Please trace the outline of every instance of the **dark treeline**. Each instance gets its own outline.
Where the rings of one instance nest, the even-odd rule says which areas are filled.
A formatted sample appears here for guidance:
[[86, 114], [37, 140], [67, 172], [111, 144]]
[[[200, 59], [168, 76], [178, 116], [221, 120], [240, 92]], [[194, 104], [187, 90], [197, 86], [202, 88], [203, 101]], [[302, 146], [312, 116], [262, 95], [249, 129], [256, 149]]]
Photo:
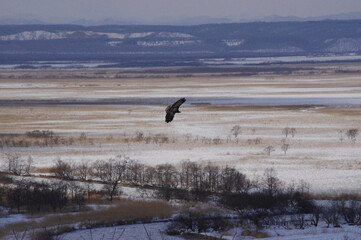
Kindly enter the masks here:
[[[175, 200], [205, 202], [212, 202], [223, 208], [227, 208], [238, 214], [238, 219], [259, 228], [267, 226], [276, 225], [287, 227], [287, 223], [302, 228], [309, 226], [317, 226], [321, 220], [329, 226], [339, 227], [343, 223], [361, 225], [361, 203], [358, 198], [329, 201], [319, 206], [315, 203], [308, 191], [308, 184], [303, 182], [287, 185], [278, 178], [275, 169], [266, 169], [264, 174], [252, 181], [245, 175], [233, 167], [221, 167], [210, 164], [204, 165], [188, 161], [183, 162], [178, 166], [167, 164], [161, 164], [154, 166], [148, 166], [123, 156], [118, 156], [112, 159], [95, 161], [92, 165], [87, 162], [69, 163], [58, 159], [52, 169], [53, 174], [60, 179], [49, 183], [34, 183], [23, 180], [14, 183], [15, 187], [1, 188], [1, 199], [6, 200], [2, 204], [18, 211], [26, 210], [26, 212], [33, 213], [44, 211], [51, 212], [62, 211], [67, 209], [78, 210], [84, 205], [91, 195], [101, 197], [107, 196], [112, 201], [114, 197], [120, 194], [120, 185], [126, 184], [141, 187], [138, 189], [149, 188], [154, 190], [154, 197], [169, 200]], [[201, 224], [212, 224], [212, 228], [221, 227], [229, 221], [220, 216], [188, 213], [180, 216], [180, 220], [175, 219], [177, 232], [181, 223], [181, 229], [197, 225], [201, 230]], [[93, 181], [103, 182], [103, 189], [96, 191], [91, 187]], [[79, 180], [89, 182], [80, 184]]]
[[186, 161], [176, 167], [170, 164], [161, 164], [154, 166], [148, 166], [120, 155], [115, 158], [110, 159], [106, 161], [102, 160], [96, 161], [92, 164], [85, 162], [77, 163], [68, 163], [61, 160], [56, 161], [52, 171], [56, 177], [66, 180], [98, 180], [104, 183], [104, 191], [109, 195], [110, 201], [119, 191], [119, 183], [137, 186], [151, 187], [157, 189], [157, 197], [168, 200], [173, 199], [179, 199], [189, 201], [204, 201], [213, 200], [217, 201], [223, 205], [237, 210], [255, 208], [277, 208], [290, 209], [294, 212], [301, 210], [303, 212], [308, 212], [312, 211], [313, 205], [306, 197], [309, 185], [302, 181], [298, 186], [294, 185], [286, 186], [277, 176], [275, 169], [267, 169], [259, 179], [252, 181], [244, 174], [232, 167], [221, 167], [210, 164], [203, 165], [194, 162]]
[[252, 181], [244, 174], [232, 167], [221, 167], [210, 164], [203, 165], [194, 162], [186, 161], [177, 166], [169, 164], [161, 164], [154, 166], [148, 166], [123, 156], [118, 156], [107, 161], [99, 160], [90, 165], [86, 162], [71, 164], [58, 159], [51, 171], [59, 178], [70, 180], [78, 179], [83, 180], [101, 180], [104, 184], [104, 189], [111, 200], [118, 194], [119, 183], [147, 187], [151, 187], [156, 190], [156, 197], [168, 200], [174, 199], [188, 201], [198, 201], [205, 202], [212, 201], [224, 207], [238, 212], [241, 218], [250, 221], [257, 226], [265, 225], [265, 221], [273, 221], [276, 216], [288, 214], [300, 217], [296, 221], [302, 228], [305, 223], [305, 216], [311, 216], [308, 222], [316, 226], [321, 218], [337, 227], [340, 218], [351, 224], [361, 224], [361, 205], [359, 201], [336, 201], [336, 205], [320, 207], [316, 205], [308, 192], [309, 188], [308, 184], [302, 181], [298, 184], [287, 185], [278, 178], [275, 169], [266, 169], [263, 175]]
[[[201, 211], [198, 209], [192, 208], [176, 216], [171, 224], [167, 227], [167, 234], [174, 235], [186, 234], [189, 232], [194, 232], [199, 233], [207, 231], [210, 229], [217, 231], [224, 231], [236, 227], [242, 227], [246, 229], [253, 226], [257, 229], [262, 229], [274, 226], [282, 228], [293, 228], [304, 229], [310, 227], [317, 227], [321, 222], [326, 223], [328, 229], [330, 226], [340, 228], [342, 224], [353, 225], [361, 225], [361, 205], [360, 201], [354, 200], [349, 200], [333, 201], [325, 203], [324, 206], [315, 206], [302, 199], [302, 194], [297, 193], [292, 197], [283, 195], [279, 196], [274, 196], [271, 204], [265, 203], [266, 199], [259, 193], [257, 194], [241, 194], [230, 199], [233, 209], [238, 211], [238, 215], [225, 216], [219, 213], [212, 211]], [[288, 206], [287, 208], [279, 208], [281, 205]], [[273, 207], [277, 201], [278, 208]], [[254, 204], [250, 201], [255, 201], [259, 203]], [[247, 204], [242, 204], [245, 199]]]
[[86, 140], [86, 135], [81, 134], [78, 138], [57, 136], [53, 131], [45, 130], [33, 130], [35, 131], [30, 131], [23, 134], [0, 134], [0, 148], [9, 147], [23, 147], [27, 148], [35, 146], [46, 147], [50, 146], [63, 145], [73, 145], [75, 141], [85, 142], [83, 141]]
[[82, 162], [78, 164], [72, 164], [58, 159], [53, 167], [52, 171], [56, 177], [67, 180], [99, 180], [108, 183], [120, 183], [134, 185], [151, 186], [163, 188], [176, 188], [188, 190], [192, 190], [196, 189], [204, 191], [217, 192], [247, 192], [252, 186], [251, 181], [242, 173], [238, 170], [232, 167], [221, 167], [210, 164], [204, 165], [188, 161], [183, 162], [179, 167], [169, 164], [161, 164], [154, 166], [148, 166], [123, 156], [118, 156], [107, 161], [101, 160], [97, 161], [92, 164], [86, 162]]
[[3, 189], [2, 194], [5, 200], [3, 203], [12, 209], [16, 209], [18, 213], [23, 210], [25, 210], [29, 213], [46, 212], [54, 212], [63, 210], [67, 206], [71, 205], [76, 206], [78, 211], [85, 203], [85, 190], [78, 186], [75, 187], [71, 184], [64, 182], [55, 182], [49, 183], [43, 182], [39, 183], [23, 180], [15, 182], [16, 186], [12, 188]]

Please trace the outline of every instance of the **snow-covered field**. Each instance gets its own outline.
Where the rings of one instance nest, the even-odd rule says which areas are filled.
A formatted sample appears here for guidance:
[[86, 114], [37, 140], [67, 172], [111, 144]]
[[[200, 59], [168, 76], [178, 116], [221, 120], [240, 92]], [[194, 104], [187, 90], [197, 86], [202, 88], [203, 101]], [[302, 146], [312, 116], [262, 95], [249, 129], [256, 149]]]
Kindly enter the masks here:
[[[361, 56], [353, 55], [346, 55], [342, 56], [332, 55], [330, 56], [297, 56], [275, 57], [262, 57], [244, 58], [222, 59], [219, 58], [215, 59], [201, 59], [200, 61], [203, 63], [213, 65], [227, 65], [232, 64], [237, 65], [264, 64], [287, 63], [313, 62], [317, 63], [318, 62], [343, 61], [359, 61], [361, 58]], [[303, 50], [296, 47], [289, 47], [291, 48], [279, 49], [261, 49], [256, 52], [270, 53], [275, 52], [299, 52]], [[352, 49], [352, 46], [342, 47], [338, 44], [337, 44], [328, 50], [332, 50], [332, 52], [342, 52], [342, 49]], [[235, 46], [231, 43], [225, 43], [229, 46]]]
[[[210, 162], [223, 166], [235, 166], [252, 178], [257, 178], [267, 168], [274, 167], [278, 173], [278, 177], [288, 183], [304, 180], [311, 184], [311, 190], [315, 192], [361, 192], [361, 140], [359, 135], [355, 143], [348, 139], [345, 133], [350, 128], [361, 128], [361, 107], [329, 106], [294, 106], [212, 105], [186, 105], [181, 107], [181, 114], [177, 114], [173, 122], [166, 124], [164, 120], [166, 105], [149, 105], [145, 102], [140, 105], [76, 105], [12, 106], [0, 105], [0, 123], [2, 134], [23, 134], [28, 131], [37, 130], [51, 130], [61, 137], [78, 139], [81, 133], [85, 133], [89, 141], [82, 142], [76, 141], [71, 145], [19, 147], [2, 147], [0, 158], [5, 159], [7, 153], [18, 154], [23, 158], [34, 157], [34, 166], [38, 168], [50, 168], [56, 159], [74, 162], [104, 160], [121, 154], [149, 165], [164, 163], [178, 164], [186, 160], [206, 163]], [[134, 97], [139, 98], [154, 98], [169, 97], [175, 100], [179, 97], [193, 98], [232, 97], [239, 98], [248, 97], [256, 99], [262, 97], [281, 98], [285, 101], [290, 98], [361, 98], [361, 78], [358, 74], [317, 76], [312, 75], [296, 76], [232, 77], [213, 77], [204, 74], [188, 78], [169, 76], [165, 78], [127, 78], [113, 79], [111, 71], [104, 79], [92, 78], [86, 79], [82, 78], [70, 79], [59, 74], [59, 79], [51, 78], [52, 72], [20, 72], [2, 72], [3, 76], [0, 80], [0, 100], [19, 99], [67, 99], [88, 98], [97, 99]], [[152, 138], [158, 134], [168, 137], [168, 141], [164, 143], [137, 141], [124, 141], [133, 138], [140, 132]], [[282, 132], [285, 127], [296, 128], [295, 137], [285, 136]], [[231, 128], [236, 125], [241, 126], [241, 133], [235, 138], [231, 133]], [[268, 155], [263, 150], [268, 146], [273, 146], [275, 151]], [[280, 147], [285, 143], [290, 145], [286, 155]], [[17, 80], [6, 78], [7, 73], [17, 76]], [[39, 77], [23, 78], [26, 74]]]
[[[162, 233], [166, 228], [169, 223], [153, 223], [149, 224], [139, 224], [129, 225], [107, 228], [99, 228], [91, 230], [80, 230], [62, 235], [64, 240], [75, 240], [90, 239], [92, 235], [93, 239], [118, 239], [119, 235], [123, 239], [130, 239], [145, 240], [149, 239], [146, 232], [150, 235], [150, 239], [165, 239], [170, 240], [185, 239], [179, 236], [170, 236]], [[324, 225], [317, 228], [312, 227], [305, 229], [293, 229], [277, 228], [262, 230], [271, 237], [265, 238], [274, 240], [278, 239], [283, 240], [312, 240], [316, 239], [321, 240], [345, 240], [343, 239], [356, 240], [361, 238], [361, 229], [357, 226], [346, 226], [346, 225], [341, 228], [326, 228]], [[251, 237], [242, 236], [243, 229], [238, 228], [236, 229], [232, 229], [226, 233], [220, 234], [215, 232], [207, 233], [203, 233], [205, 234], [218, 237], [222, 237], [222, 239], [255, 239]]]
[[168, 223], [151, 223], [149, 224], [137, 224], [120, 226], [116, 227], [106, 228], [98, 228], [90, 230], [80, 230], [66, 234], [61, 236], [63, 240], [71, 240], [94, 239], [135, 239], [139, 240], [156, 239], [178, 240], [185, 239], [179, 236], [170, 236], [163, 233], [166, 228]]
[[[106, 160], [121, 154], [148, 165], [168, 163], [178, 166], [183, 161], [188, 160], [206, 164], [210, 162], [220, 166], [235, 166], [252, 179], [256, 179], [263, 174], [264, 170], [271, 167], [277, 171], [278, 177], [287, 184], [297, 183], [302, 180], [310, 183], [311, 192], [333, 194], [361, 192], [361, 136], [357, 135], [355, 143], [345, 135], [348, 129], [361, 127], [361, 104], [334, 104], [333, 100], [361, 99], [361, 76], [357, 74], [311, 74], [282, 76], [230, 77], [201, 74], [189, 78], [169, 74], [159, 78], [143, 76], [116, 78], [116, 72], [103, 70], [102, 77], [94, 78], [95, 72], [77, 71], [62, 72], [52, 71], [0, 71], [0, 140], [10, 137], [19, 140], [26, 140], [26, 132], [36, 130], [51, 130], [59, 137], [73, 140], [73, 144], [64, 144], [41, 146], [35, 144], [25, 147], [12, 147], [4, 145], [0, 149], [0, 160], [3, 168], [8, 154], [17, 155], [25, 160], [32, 155], [35, 174], [45, 174], [58, 158], [70, 162]], [[185, 104], [170, 124], [164, 123], [165, 105], [144, 101], [139, 104], [78, 105], [74, 104], [64, 105], [7, 105], [7, 101], [19, 99], [45, 100], [86, 99], [126, 99], [130, 97], [142, 99], [167, 98], [171, 102], [181, 97], [196, 99], [207, 98], [210, 104]], [[147, 232], [152, 239], [184, 239], [180, 237], [167, 236], [162, 233], [169, 222], [146, 223], [88, 230], [82, 229], [62, 235], [61, 239], [119, 239], [149, 239]], [[343, 225], [340, 229], [322, 225], [316, 228], [309, 226], [304, 229], [273, 228], [263, 230], [273, 239], [293, 240], [298, 239], [361, 239], [360, 227]], [[139, 191], [135, 188], [122, 186], [122, 197], [138, 200], [152, 197], [151, 190]], [[218, 105], [214, 98], [230, 98], [229, 102], [237, 98], [253, 98], [249, 104], [229, 103]], [[27, 220], [24, 215], [9, 215], [9, 218], [0, 218], [0, 226]], [[233, 229], [223, 236], [224, 239], [253, 239], [241, 235], [243, 229]], [[258, 101], [266, 99], [289, 101], [289, 106], [273, 104], [254, 104]], [[291, 99], [312, 101], [308, 104], [292, 106]], [[295, 135], [284, 136], [283, 130], [287, 127], [296, 129]], [[238, 124], [241, 130], [237, 137], [232, 134], [231, 129]], [[313, 98], [329, 100], [329, 104], [312, 103]], [[347, 69], [360, 70], [359, 64], [348, 64]], [[274, 147], [274, 151], [269, 155], [263, 150], [268, 146]], [[283, 144], [290, 144], [286, 154], [281, 148]], [[94, 183], [93, 189], [102, 189], [102, 184]], [[168, 138], [165, 142], [158, 141], [162, 137]], [[32, 180], [41, 181], [45, 179], [36, 177]], [[141, 132], [143, 138], [136, 141]], [[72, 78], [71, 74], [79, 76]], [[149, 137], [150, 141], [143, 140]]]

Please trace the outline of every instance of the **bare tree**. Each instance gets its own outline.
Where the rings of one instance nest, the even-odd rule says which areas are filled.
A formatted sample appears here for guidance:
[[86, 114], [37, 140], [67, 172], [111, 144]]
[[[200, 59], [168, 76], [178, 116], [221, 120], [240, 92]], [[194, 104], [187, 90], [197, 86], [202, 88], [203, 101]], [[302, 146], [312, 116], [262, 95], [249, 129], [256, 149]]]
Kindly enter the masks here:
[[129, 159], [126, 163], [125, 173], [124, 178], [123, 180], [133, 184], [139, 184], [143, 183], [144, 177], [144, 165], [134, 160]]
[[344, 138], [344, 134], [343, 130], [339, 130], [338, 133], [339, 141], [342, 142], [343, 142]]
[[262, 142], [262, 138], [256, 138], [254, 139], [247, 139], [247, 144], [251, 145], [252, 144], [258, 145], [259, 144]]
[[33, 158], [30, 156], [28, 156], [25, 167], [24, 168], [24, 172], [26, 175], [30, 175], [30, 171], [32, 167], [33, 162]]
[[291, 134], [293, 138], [297, 132], [296, 128], [291, 128], [290, 130], [290, 134]]
[[285, 143], [285, 144], [282, 145], [281, 148], [284, 152], [285, 155], [287, 151], [288, 150], [290, 145]]
[[55, 174], [55, 176], [63, 179], [70, 180], [74, 179], [75, 168], [73, 164], [73, 166], [69, 163], [65, 162], [60, 159], [57, 159], [53, 168], [52, 166], [51, 172]]
[[312, 210], [311, 224], [316, 227], [317, 227], [319, 223], [320, 217], [322, 210], [322, 208], [318, 206], [317, 205], [313, 211]]
[[208, 165], [204, 167], [203, 172], [203, 177], [202, 177], [204, 181], [203, 185], [203, 189], [213, 191], [215, 191], [217, 187], [219, 175], [219, 168], [218, 166], [214, 166], [210, 164], [208, 164]]
[[359, 130], [355, 128], [351, 129], [350, 129], [346, 131], [346, 135], [348, 138], [349, 139], [354, 143], [356, 142], [356, 138], [359, 133]]
[[82, 162], [76, 165], [76, 170], [75, 168], [76, 174], [81, 180], [82, 180], [86, 181], [89, 176], [90, 174], [91, 176], [91, 170], [92, 170], [89, 165], [89, 163], [83, 160]]
[[254, 141], [255, 144], [260, 144], [262, 140], [261, 138], [255, 138]]
[[297, 187], [297, 191], [303, 194], [305, 193], [309, 193], [310, 188], [310, 184], [307, 182], [303, 180], [300, 180], [298, 185]]
[[360, 202], [356, 200], [353, 200], [347, 201], [344, 200], [340, 202], [340, 210], [341, 214], [346, 222], [349, 224], [357, 224], [361, 223], [361, 204]]
[[25, 165], [25, 161], [19, 157], [17, 157], [13, 159], [14, 161], [13, 160], [13, 165], [11, 170], [14, 174], [18, 175], [22, 175], [24, 173]]
[[234, 168], [230, 167], [223, 168], [220, 174], [220, 181], [219, 186], [220, 190], [224, 191], [225, 192], [246, 192], [250, 189], [251, 185], [250, 181], [245, 175], [238, 171]]
[[266, 168], [263, 177], [261, 180], [261, 185], [263, 188], [265, 192], [267, 192], [270, 197], [274, 196], [277, 193], [282, 190], [282, 183], [278, 177], [276, 171], [272, 168]]
[[333, 224], [334, 227], [338, 227], [340, 226], [339, 221], [340, 216], [339, 213], [338, 204], [337, 202], [333, 202], [328, 206], [323, 207], [322, 210], [322, 219], [326, 222], [327, 226], [327, 228], [331, 225], [329, 224]]
[[141, 132], [137, 131], [139, 132], [136, 132], [136, 135], [135, 140], [138, 142], [142, 141], [144, 138], [144, 133], [140, 131]]
[[20, 213], [20, 209], [24, 202], [25, 197], [25, 193], [26, 193], [28, 188], [30, 187], [29, 182], [23, 179], [19, 181], [18, 181], [15, 187], [15, 188], [10, 189], [7, 193], [6, 197], [9, 204], [11, 208], [16, 208], [18, 213]]
[[236, 139], [238, 135], [242, 133], [241, 127], [240, 125], [237, 125], [233, 126], [231, 130], [231, 133]]
[[287, 139], [289, 132], [290, 134], [290, 128], [289, 127], [285, 127], [282, 131], [282, 135], [283, 133], [286, 137]]
[[303, 229], [305, 228], [305, 224], [306, 220], [305, 219], [305, 215], [301, 213], [298, 213], [294, 215], [293, 214], [292, 219], [295, 224], [295, 226], [299, 228], [299, 229]]
[[70, 181], [68, 184], [68, 189], [70, 190], [71, 194], [71, 202], [75, 204], [78, 208], [78, 211], [80, 211], [82, 206], [85, 204], [85, 200], [84, 196], [86, 192], [86, 189], [74, 181]]
[[32, 158], [30, 156], [27, 161], [21, 158], [20, 157], [19, 155], [15, 154], [5, 154], [6, 156], [6, 167], [8, 172], [11, 172], [15, 174], [16, 175], [28, 175], [29, 173], [32, 162]]
[[9, 153], [5, 153], [6, 158], [5, 161], [5, 166], [8, 172], [11, 172], [13, 168], [14, 162], [18, 160], [16, 159], [19, 159], [19, 156], [18, 155], [14, 155]]
[[93, 178], [97, 178], [103, 181], [105, 181], [105, 166], [106, 162], [102, 160], [98, 160], [94, 162], [91, 167], [92, 171], [91, 170], [91, 175]]
[[178, 183], [177, 174], [176, 170], [174, 166], [170, 164], [161, 164], [156, 166], [156, 176], [158, 184], [158, 186], [163, 187], [173, 187], [177, 186]]
[[122, 179], [124, 177], [127, 161], [129, 161], [129, 158], [119, 155], [114, 159], [110, 159], [106, 162], [104, 164], [103, 169], [101, 173], [101, 177], [106, 180], [106, 182], [103, 189], [106, 190], [109, 196], [110, 201], [112, 201], [114, 196], [120, 193], [119, 188], [119, 183]]
[[183, 161], [181, 165], [180, 178], [180, 182], [181, 188], [187, 189], [190, 188], [191, 184], [191, 167], [193, 163], [192, 163], [189, 161]]
[[268, 146], [264, 149], [264, 153], [265, 151], [268, 155], [272, 154], [270, 153], [276, 150], [274, 148], [273, 146]]
[[188, 133], [186, 135], [185, 133], [183, 137], [185, 138], [186, 143], [189, 143], [192, 138], [192, 134]]
[[222, 143], [222, 140], [218, 137], [216, 138], [215, 138], [212, 140], [213, 144], [218, 145]]
[[150, 184], [151, 185], [155, 184], [156, 175], [156, 171], [154, 167], [149, 166], [145, 169], [144, 174], [144, 181], [146, 184]]

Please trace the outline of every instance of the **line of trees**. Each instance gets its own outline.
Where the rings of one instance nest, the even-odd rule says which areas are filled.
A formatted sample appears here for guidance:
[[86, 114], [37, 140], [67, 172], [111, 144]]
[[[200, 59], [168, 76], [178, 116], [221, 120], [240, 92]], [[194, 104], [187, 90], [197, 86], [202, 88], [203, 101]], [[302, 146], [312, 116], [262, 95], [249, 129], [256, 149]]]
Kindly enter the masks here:
[[27, 159], [25, 159], [16, 154], [5, 154], [6, 158], [5, 159], [3, 168], [8, 172], [12, 173], [16, 175], [30, 175], [30, 171], [32, 167], [33, 163], [33, 159], [30, 155]]
[[[0, 135], [0, 147], [21, 147], [42, 146], [42, 147], [58, 145], [72, 145], [75, 143], [87, 143], [94, 144], [94, 139], [88, 138], [84, 132], [79, 135], [79, 137], [61, 137], [56, 135], [53, 131], [45, 130], [35, 130], [33, 131], [29, 131], [22, 135], [4, 134]], [[218, 137], [213, 138], [196, 136], [194, 137], [190, 134], [186, 134], [183, 136], [185, 143], [200, 142], [207, 145], [219, 145], [219, 144], [232, 142], [238, 144], [240, 139], [238, 138], [242, 133], [242, 129], [240, 125], [235, 125], [231, 128], [229, 136], [225, 139]], [[159, 145], [172, 143], [176, 143], [178, 140], [163, 134], [157, 134], [153, 135], [149, 133], [147, 135], [140, 131], [139, 131], [132, 135], [128, 136], [124, 132], [122, 141], [128, 144], [134, 142], [149, 144], [159, 144]], [[351, 128], [347, 130], [338, 130], [339, 141], [343, 141], [346, 135], [351, 142], [355, 143], [360, 131], [356, 128]], [[285, 135], [285, 139], [287, 139], [289, 135], [295, 137], [297, 130], [296, 128], [286, 127], [282, 129], [282, 134]], [[257, 145], [262, 142], [262, 138], [258, 137], [253, 139], [247, 139], [246, 143], [250, 145], [253, 144]], [[114, 136], [110, 135], [106, 140], [112, 140]], [[251, 129], [253, 135], [257, 129]]]
[[71, 202], [76, 202], [81, 205], [85, 204], [85, 200], [83, 192], [79, 192], [71, 198], [71, 201], [69, 201], [69, 184], [62, 182], [44, 183], [46, 182], [38, 183], [31, 182], [24, 180], [15, 182], [15, 187], [6, 189], [5, 194], [6, 203], [8, 204], [10, 208], [15, 208], [19, 213], [23, 209], [27, 210], [27, 212], [32, 213], [43, 211], [53, 211], [62, 210], [65, 206]]
[[102, 160], [95, 161], [92, 165], [86, 162], [77, 163], [69, 163], [58, 159], [55, 163], [51, 170], [56, 177], [67, 180], [99, 180], [110, 185], [109, 191], [116, 193], [117, 183], [122, 183], [134, 185], [145, 185], [159, 187], [164, 187], [179, 188], [188, 190], [195, 189], [200, 189], [205, 191], [220, 192], [243, 192], [248, 191], [251, 187], [251, 181], [242, 173], [238, 170], [232, 167], [221, 167], [210, 164], [204, 165], [188, 161], [183, 162], [178, 169], [174, 165], [168, 164], [161, 164], [154, 166], [147, 166], [143, 164], [124, 156], [119, 155], [106, 161]]
[[346, 135], [349, 140], [354, 143], [356, 143], [357, 136], [359, 135], [359, 129], [355, 128], [353, 128], [349, 129], [344, 131], [345, 130], [339, 130], [338, 133], [339, 141], [342, 142], [344, 141], [344, 135]]
[[[266, 169], [263, 175], [253, 181], [249, 180], [246, 176], [236, 169], [228, 167], [219, 167], [211, 164], [203, 165], [187, 161], [176, 167], [170, 164], [161, 164], [153, 167], [145, 165], [124, 156], [119, 156], [105, 161], [97, 161], [92, 164], [88, 164], [84, 162], [77, 164], [72, 164], [59, 160], [55, 163], [53, 170], [59, 178], [70, 180], [102, 180], [104, 187], [101, 193], [107, 193], [111, 201], [119, 192], [119, 186], [123, 183], [147, 186], [152, 186], [156, 191], [158, 197], [168, 200], [175, 199], [190, 201], [214, 201], [226, 208], [234, 210], [239, 213], [239, 218], [247, 221], [259, 228], [276, 224], [286, 224], [291, 223], [300, 228], [312, 225], [317, 226], [322, 219], [329, 226], [337, 227], [346, 222], [351, 225], [361, 224], [361, 202], [354, 200], [330, 201], [330, 205], [317, 206], [308, 194], [309, 185], [305, 183], [287, 185], [278, 178], [277, 173], [273, 168]], [[52, 183], [32, 183], [24, 181], [16, 182], [16, 187], [6, 189], [4, 198], [9, 206], [18, 210], [25, 209], [31, 213], [41, 211], [54, 211], [61, 210], [70, 204], [74, 206], [84, 206], [87, 190], [76, 181], [56, 181]], [[218, 224], [218, 218], [212, 218], [213, 224]], [[202, 222], [204, 215], [195, 219]], [[192, 217], [186, 216], [193, 221]]]
[[95, 180], [102, 181], [104, 185], [104, 190], [108, 195], [111, 201], [119, 192], [119, 188], [120, 184], [124, 184], [140, 186], [153, 187], [158, 190], [158, 197], [163, 198], [168, 200], [173, 198], [178, 199], [200, 201], [206, 200], [210, 195], [219, 194], [248, 194], [250, 191], [262, 193], [266, 198], [272, 198], [277, 195], [289, 191], [305, 193], [309, 187], [307, 183], [303, 182], [296, 186], [288, 186], [290, 190], [286, 190], [285, 184], [277, 177], [277, 172], [273, 169], [266, 169], [262, 177], [252, 181], [244, 174], [235, 168], [226, 166], [222, 167], [216, 166], [209, 163], [204, 165], [188, 161], [182, 162], [179, 167], [169, 164], [161, 164], [154, 166], [147, 166], [143, 164], [124, 156], [120, 156], [106, 160], [99, 160], [91, 164], [83, 162], [77, 164], [65, 162], [59, 159], [56, 161], [52, 171], [56, 177], [66, 180]]
[[[259, 200], [261, 194], [256, 194], [239, 196], [232, 199], [233, 209], [238, 211], [238, 216], [226, 216], [218, 213], [213, 210], [201, 210], [193, 207], [176, 216], [173, 221], [166, 230], [167, 234], [172, 235], [180, 235], [189, 232], [195, 232], [199, 233], [209, 231], [224, 231], [236, 227], [241, 227], [245, 229], [250, 228], [251, 225], [259, 229], [268, 228], [272, 226], [287, 228], [295, 228], [304, 229], [308, 227], [317, 227], [321, 221], [326, 223], [328, 229], [330, 226], [337, 227], [341, 227], [341, 224], [357, 225], [361, 225], [361, 202], [354, 200], [350, 200], [334, 201], [324, 206], [318, 206], [311, 204], [304, 199], [302, 201], [302, 195], [296, 194], [287, 198], [285, 195], [279, 197], [279, 204], [277, 209], [273, 208], [269, 208], [262, 206], [256, 206], [251, 202], [255, 201], [267, 206], [267, 202], [261, 203]], [[238, 207], [245, 201], [249, 204], [247, 208], [242, 208]], [[280, 209], [280, 204], [285, 204], [285, 206], [293, 206], [293, 208], [286, 208]], [[287, 204], [288, 200], [291, 204]]]

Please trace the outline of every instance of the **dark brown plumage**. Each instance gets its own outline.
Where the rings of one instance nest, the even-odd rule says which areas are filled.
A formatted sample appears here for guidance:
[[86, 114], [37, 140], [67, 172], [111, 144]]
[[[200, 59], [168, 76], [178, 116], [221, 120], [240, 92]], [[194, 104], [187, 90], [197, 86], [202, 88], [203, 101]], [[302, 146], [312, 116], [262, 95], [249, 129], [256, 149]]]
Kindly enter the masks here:
[[165, 122], [171, 122], [173, 120], [174, 116], [176, 113], [180, 113], [179, 108], [186, 100], [185, 98], [181, 98], [172, 105], [170, 105], [165, 109], [166, 113]]

